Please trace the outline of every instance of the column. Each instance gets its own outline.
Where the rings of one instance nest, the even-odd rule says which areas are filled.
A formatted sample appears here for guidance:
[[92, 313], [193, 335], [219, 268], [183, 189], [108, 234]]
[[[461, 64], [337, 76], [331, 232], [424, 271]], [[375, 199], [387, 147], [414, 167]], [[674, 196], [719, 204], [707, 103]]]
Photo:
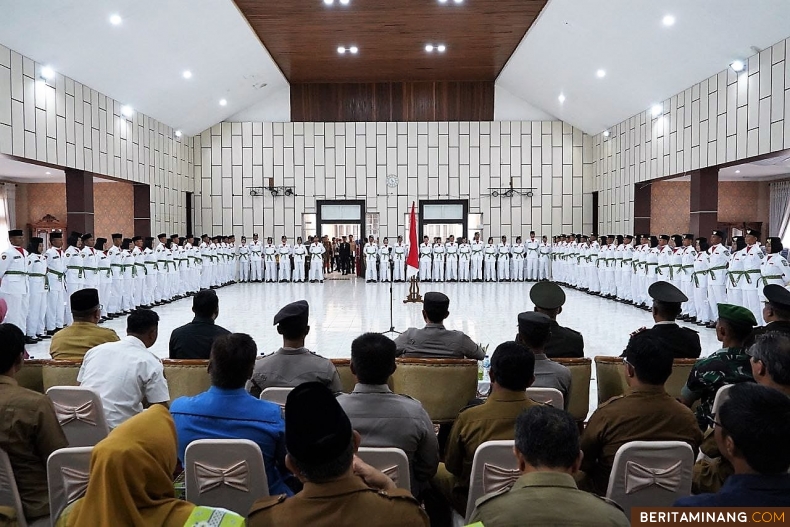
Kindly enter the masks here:
[[697, 170], [691, 172], [690, 197], [690, 232], [698, 236], [709, 238], [713, 230], [717, 229], [718, 223], [717, 213], [718, 209], [718, 167], [710, 167]]
[[69, 232], [76, 231], [82, 233], [93, 233], [94, 229], [94, 206], [93, 177], [91, 173], [87, 171], [65, 168], [66, 184], [67, 227]]
[[[634, 189], [634, 216], [633, 231], [637, 234], [651, 234], [651, 212], [652, 184], [648, 183], [636, 183]], [[637, 244], [640, 242], [637, 239]]]
[[134, 206], [133, 204], [134, 214], [134, 234], [142, 236], [151, 236], [151, 217], [150, 186], [146, 184], [135, 183], [133, 186]]

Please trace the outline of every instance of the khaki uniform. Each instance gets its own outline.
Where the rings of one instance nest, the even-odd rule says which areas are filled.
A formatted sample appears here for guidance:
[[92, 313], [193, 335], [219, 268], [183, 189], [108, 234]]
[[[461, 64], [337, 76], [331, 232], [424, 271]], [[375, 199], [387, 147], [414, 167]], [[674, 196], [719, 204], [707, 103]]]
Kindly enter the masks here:
[[581, 446], [584, 456], [581, 469], [585, 474], [580, 487], [605, 496], [615, 455], [618, 449], [627, 442], [640, 440], [649, 441], [683, 441], [689, 443], [696, 452], [702, 441], [702, 434], [692, 410], [668, 395], [662, 386], [641, 388], [628, 395], [615, 397], [604, 403], [593, 413], [581, 438]]
[[516, 418], [525, 410], [538, 404], [527, 397], [526, 392], [495, 392], [490, 395], [483, 404], [466, 408], [459, 415], [452, 427], [447, 442], [445, 454], [445, 463], [440, 465], [433, 483], [460, 514], [464, 515], [468, 496], [469, 484], [474, 453], [482, 443], [492, 440], [514, 440]]
[[409, 328], [395, 339], [398, 355], [413, 358], [469, 358], [481, 360], [486, 356], [484, 350], [464, 333], [456, 330], [447, 330], [443, 324], [427, 323], [424, 328]]
[[113, 329], [101, 327], [95, 324], [87, 322], [73, 322], [70, 326], [56, 333], [52, 338], [50, 352], [52, 359], [61, 360], [82, 360], [87, 352], [94, 347], [109, 342], [116, 342], [120, 339]]
[[705, 431], [703, 441], [700, 450], [704, 454], [704, 458], [696, 462], [693, 468], [692, 479], [692, 494], [709, 493], [717, 493], [721, 488], [728, 477], [734, 474], [734, 468], [730, 462], [726, 458], [722, 456], [715, 441], [714, 432], [713, 428], [709, 428]]
[[50, 515], [46, 465], [49, 455], [56, 450], [70, 446], [58, 422], [52, 403], [45, 395], [20, 387], [15, 379], [0, 374], [0, 411], [4, 417], [0, 424], [0, 447], [8, 454], [20, 496], [25, 516], [29, 520]]
[[577, 526], [582, 525], [592, 527], [628, 527], [630, 523], [624, 512], [613, 502], [578, 489], [571, 474], [552, 472], [533, 472], [521, 476], [510, 489], [490, 494], [478, 499], [470, 523], [481, 522], [486, 527], [519, 527], [527, 525]]
[[262, 390], [268, 387], [295, 387], [305, 382], [316, 381], [323, 383], [333, 392], [337, 393], [342, 391], [342, 383], [335, 367], [331, 361], [312, 352], [305, 348], [281, 348], [274, 353], [257, 359], [255, 365], [252, 379], [247, 383], [247, 391], [255, 397], [259, 397]]
[[430, 526], [428, 518], [408, 491], [400, 489], [381, 491], [369, 488], [361, 479], [355, 476], [349, 476], [324, 484], [305, 483], [304, 488], [301, 492], [288, 499], [283, 495], [261, 498], [254, 503], [249, 513], [247, 525], [251, 527], [288, 526], [308, 526], [313, 527], [347, 525], [356, 525], [368, 527], [407, 527]]

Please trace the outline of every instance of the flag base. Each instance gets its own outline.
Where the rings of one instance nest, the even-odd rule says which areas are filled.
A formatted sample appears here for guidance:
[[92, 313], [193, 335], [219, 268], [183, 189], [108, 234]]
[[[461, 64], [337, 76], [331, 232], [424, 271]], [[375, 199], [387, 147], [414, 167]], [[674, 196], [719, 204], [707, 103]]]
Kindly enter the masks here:
[[402, 303], [422, 303], [423, 301], [422, 297], [419, 293], [419, 283], [416, 276], [411, 276], [410, 283], [409, 292], [406, 298]]

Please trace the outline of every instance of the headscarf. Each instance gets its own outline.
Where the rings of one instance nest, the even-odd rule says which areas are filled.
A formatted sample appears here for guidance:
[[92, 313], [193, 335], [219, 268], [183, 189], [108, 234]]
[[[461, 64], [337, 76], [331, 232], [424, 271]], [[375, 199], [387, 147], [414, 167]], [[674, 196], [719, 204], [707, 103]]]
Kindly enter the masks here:
[[94, 447], [91, 458], [89, 483], [85, 497], [76, 502], [68, 518], [67, 527], [91, 525], [122, 526], [183, 527], [195, 507], [192, 503], [176, 499], [172, 477], [177, 461], [177, 439], [174, 422], [167, 408], [161, 405], [155, 405], [123, 423]]

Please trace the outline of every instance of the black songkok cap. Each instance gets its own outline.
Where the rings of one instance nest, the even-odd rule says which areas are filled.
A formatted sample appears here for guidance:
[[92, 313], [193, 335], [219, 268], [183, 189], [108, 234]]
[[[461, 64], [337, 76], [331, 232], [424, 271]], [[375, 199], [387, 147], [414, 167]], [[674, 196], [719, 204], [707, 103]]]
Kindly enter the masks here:
[[70, 306], [72, 311], [81, 312], [91, 310], [99, 305], [99, 297], [98, 290], [93, 288], [87, 288], [74, 292], [70, 298]]
[[297, 386], [288, 394], [285, 407], [286, 446], [290, 455], [301, 463], [322, 464], [335, 460], [347, 450], [352, 440], [352, 427], [350, 421], [333, 394], [324, 384], [317, 382], [308, 382]]

